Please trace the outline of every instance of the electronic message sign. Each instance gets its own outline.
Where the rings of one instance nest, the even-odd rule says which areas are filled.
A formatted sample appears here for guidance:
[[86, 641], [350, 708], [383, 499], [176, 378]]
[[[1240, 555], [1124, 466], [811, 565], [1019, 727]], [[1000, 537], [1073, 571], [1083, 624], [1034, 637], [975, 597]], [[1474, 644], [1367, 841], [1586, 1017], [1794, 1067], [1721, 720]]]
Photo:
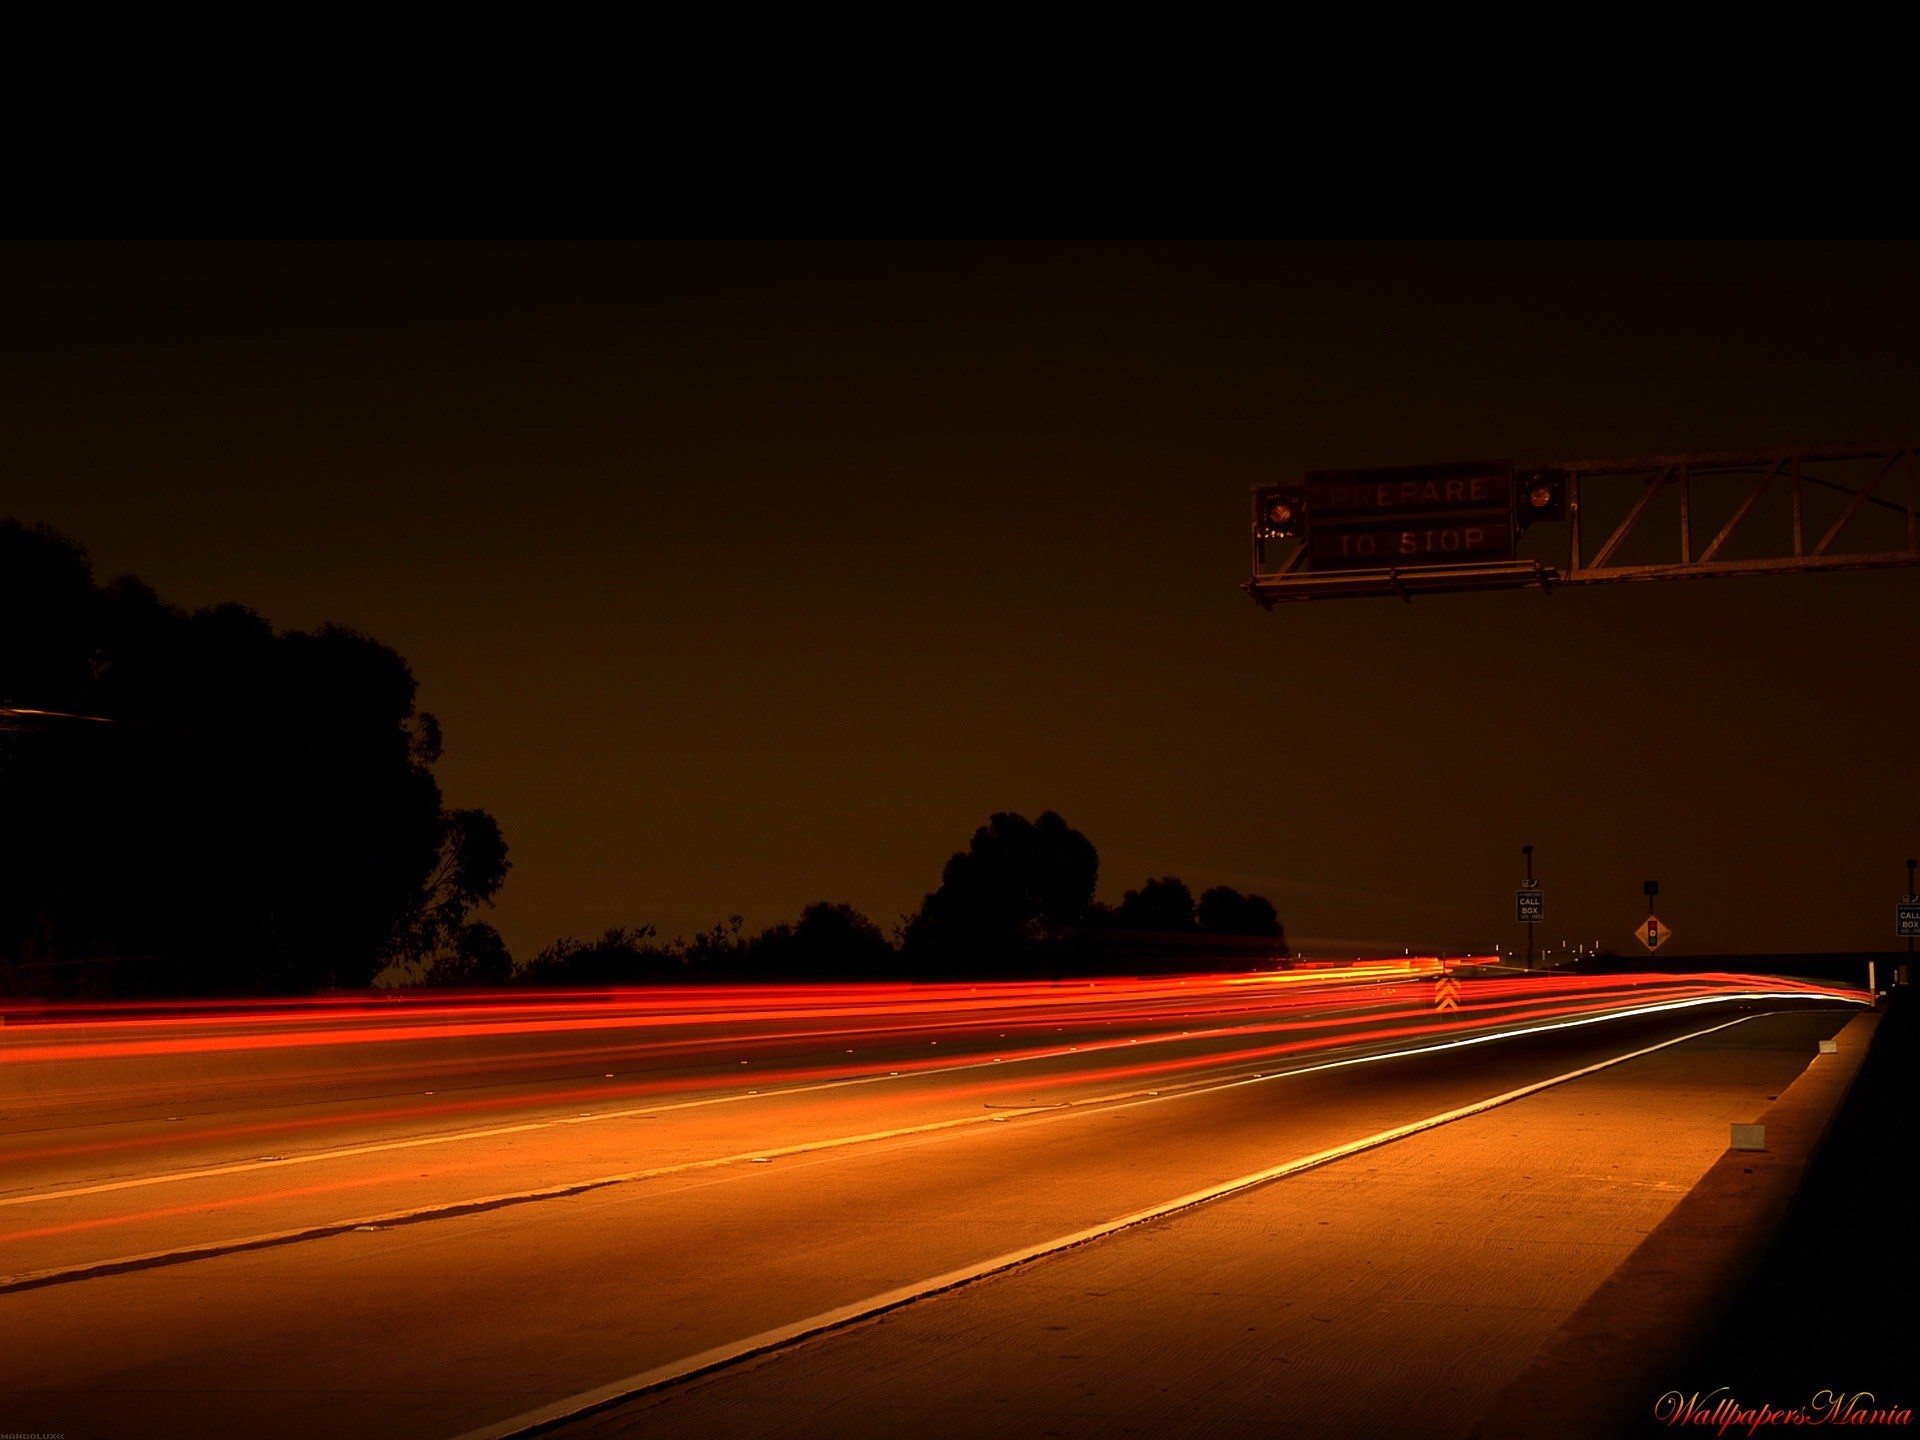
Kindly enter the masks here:
[[1311, 570], [1408, 568], [1468, 562], [1508, 561], [1514, 558], [1516, 533], [1512, 466], [1509, 462], [1491, 461], [1431, 466], [1312, 472], [1305, 477], [1304, 496], [1306, 562]]

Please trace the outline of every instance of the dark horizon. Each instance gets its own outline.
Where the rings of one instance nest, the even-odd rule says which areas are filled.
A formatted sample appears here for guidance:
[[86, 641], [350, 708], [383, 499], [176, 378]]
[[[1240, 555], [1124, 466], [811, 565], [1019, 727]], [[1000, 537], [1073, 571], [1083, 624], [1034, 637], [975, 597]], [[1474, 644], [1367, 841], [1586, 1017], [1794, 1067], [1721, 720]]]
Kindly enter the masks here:
[[89, 547], [100, 579], [131, 572], [186, 607], [239, 601], [284, 631], [353, 626], [404, 655], [445, 731], [445, 801], [497, 815], [515, 866], [491, 915], [516, 955], [620, 925], [691, 936], [736, 913], [755, 931], [827, 899], [890, 927], [939, 885], [941, 866], [993, 812], [1059, 813], [1099, 848], [1101, 901], [1162, 875], [1269, 896], [1297, 952], [1518, 947], [1511, 900], [1528, 842], [1548, 900], [1538, 939], [1631, 951], [1644, 878], [1658, 877], [1674, 954], [1887, 951], [1914, 832], [1913, 571], [1255, 608], [1244, 594], [1248, 488], [1318, 469], [1508, 457], [1627, 455], [1915, 437], [1920, 246], [1693, 244], [1359, 245], [111, 245], [10, 247], [4, 513], [52, 525]]

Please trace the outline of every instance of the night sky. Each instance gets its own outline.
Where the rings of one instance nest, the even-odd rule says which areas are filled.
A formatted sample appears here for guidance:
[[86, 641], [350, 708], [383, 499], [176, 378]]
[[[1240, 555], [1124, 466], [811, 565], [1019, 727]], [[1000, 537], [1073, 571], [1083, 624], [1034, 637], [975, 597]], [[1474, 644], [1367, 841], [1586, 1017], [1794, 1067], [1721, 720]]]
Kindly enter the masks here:
[[515, 862], [494, 919], [517, 954], [620, 923], [688, 935], [736, 912], [755, 930], [818, 900], [848, 901], [890, 929], [991, 812], [1057, 810], [1099, 846], [1103, 900], [1161, 874], [1269, 895], [1299, 949], [1332, 953], [1521, 944], [1511, 895], [1532, 842], [1548, 910], [1538, 938], [1630, 950], [1650, 877], [1679, 952], [1890, 949], [1905, 857], [1920, 854], [1919, 569], [1257, 607], [1246, 598], [1248, 486], [1314, 469], [1500, 457], [1550, 461], [1920, 436], [1920, 244], [438, 244], [8, 246], [1, 289], [0, 512], [49, 523], [89, 546], [100, 579], [132, 571], [184, 606], [238, 599], [288, 630], [334, 621], [367, 631], [406, 655], [446, 733], [446, 800], [497, 814]]

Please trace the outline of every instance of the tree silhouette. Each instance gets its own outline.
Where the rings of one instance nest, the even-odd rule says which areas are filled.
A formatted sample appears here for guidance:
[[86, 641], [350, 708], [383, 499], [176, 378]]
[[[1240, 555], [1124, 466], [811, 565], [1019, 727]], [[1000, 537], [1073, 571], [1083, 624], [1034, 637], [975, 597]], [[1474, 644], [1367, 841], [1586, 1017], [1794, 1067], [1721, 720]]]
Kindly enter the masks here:
[[796, 925], [782, 924], [767, 928], [749, 947], [748, 965], [755, 977], [768, 979], [875, 980], [894, 974], [899, 958], [879, 928], [850, 905], [819, 902], [805, 907]]
[[1098, 879], [1098, 854], [1091, 842], [1051, 810], [1032, 822], [1010, 811], [996, 814], [973, 834], [968, 850], [953, 854], [944, 868], [940, 887], [925, 897], [920, 911], [905, 924], [902, 941], [903, 958], [914, 973], [991, 975], [1032, 973], [1046, 969], [1060, 948], [1065, 928], [1078, 922], [1090, 904]]
[[1123, 929], [1167, 933], [1188, 933], [1195, 930], [1195, 903], [1192, 893], [1184, 882], [1174, 877], [1148, 880], [1141, 889], [1125, 891], [1122, 903], [1112, 912], [1111, 923]]
[[595, 941], [583, 942], [565, 936], [537, 953], [518, 973], [517, 978], [533, 984], [563, 986], [605, 986], [651, 984], [686, 980], [684, 947], [655, 944], [656, 932], [652, 925], [609, 928]]
[[[434, 868], [423, 883], [414, 908], [392, 947], [392, 957], [410, 972], [444, 983], [493, 983], [477, 978], [476, 968], [492, 975], [499, 967], [493, 963], [492, 947], [503, 943], [491, 926], [471, 924], [468, 917], [478, 905], [491, 906], [510, 866], [506, 843], [494, 818], [482, 809], [461, 809], [441, 814], [439, 852]], [[415, 755], [426, 749], [419, 736], [430, 735], [437, 754], [438, 724], [431, 715], [422, 715], [425, 724], [415, 732]], [[510, 977], [510, 957], [500, 981]], [[468, 934], [477, 928], [492, 937]]]
[[457, 951], [467, 908], [491, 899], [505, 873], [505, 845], [481, 811], [445, 815], [431, 769], [439, 727], [414, 709], [416, 683], [404, 659], [373, 639], [337, 626], [283, 634], [237, 603], [183, 612], [134, 579], [95, 586], [84, 550], [53, 530], [0, 521], [0, 606], [35, 623], [0, 627], [0, 874], [0, 980], [38, 992], [292, 991], [365, 984], [425, 920]]
[[83, 702], [92, 680], [89, 662], [100, 602], [85, 549], [44, 525], [27, 526], [12, 518], [0, 522], [0, 698], [0, 706], [73, 711]]
[[447, 946], [433, 956], [426, 967], [425, 982], [434, 985], [476, 987], [502, 986], [514, 978], [514, 961], [502, 937], [492, 925], [480, 922], [462, 924]]
[[1288, 953], [1284, 940], [1284, 932], [1272, 903], [1260, 895], [1244, 895], [1228, 886], [1210, 888], [1201, 895], [1197, 911], [1198, 923], [1203, 930], [1216, 934], [1278, 937], [1281, 942], [1277, 953], [1284, 955]]

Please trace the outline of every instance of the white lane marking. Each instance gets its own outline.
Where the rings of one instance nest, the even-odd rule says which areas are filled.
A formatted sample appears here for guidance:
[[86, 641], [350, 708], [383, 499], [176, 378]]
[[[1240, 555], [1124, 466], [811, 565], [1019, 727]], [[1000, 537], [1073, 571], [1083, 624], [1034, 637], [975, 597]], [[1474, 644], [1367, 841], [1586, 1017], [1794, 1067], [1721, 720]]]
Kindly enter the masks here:
[[[543, 1120], [321, 1150], [271, 1161], [256, 1160], [148, 1175], [59, 1190], [0, 1196], [0, 1207], [76, 1197], [323, 1161], [542, 1130], [592, 1119], [602, 1121], [637, 1118], [742, 1101], [747, 1098], [776, 1099], [903, 1078], [915, 1078], [984, 1067], [983, 1062], [932, 1068], [905, 1077], [899, 1072], [842, 1079], [764, 1092], [739, 1092], [700, 1099]], [[1024, 1060], [1061, 1058], [1066, 1052], [1047, 1052]]]
[[[402, 1215], [426, 1214], [474, 1205], [497, 1205], [521, 1197], [532, 1199], [714, 1167], [767, 1156], [779, 1156], [864, 1143], [979, 1123], [983, 1117], [970, 1116], [774, 1148], [765, 1148], [598, 1177], [550, 1187], [396, 1213]], [[23, 1196], [0, 1200], [0, 1204], [16, 1204], [36, 1200], [79, 1196], [167, 1181], [262, 1169], [277, 1169], [282, 1165], [468, 1138], [476, 1138], [472, 1133], [433, 1140], [400, 1142], [326, 1153], [269, 1164], [250, 1164], [84, 1188], [57, 1194]], [[542, 1123], [478, 1132], [482, 1136], [548, 1128]]]
[[[763, 1092], [736, 1092], [692, 1100], [643, 1106], [598, 1113], [447, 1132], [443, 1134], [325, 1149], [287, 1157], [265, 1158], [127, 1178], [50, 1191], [30, 1191], [0, 1196], [0, 1208], [243, 1173], [286, 1165], [303, 1164], [536, 1131], [587, 1120], [622, 1120], [741, 1102], [748, 1098], [775, 1099], [857, 1086], [965, 1072], [1001, 1064], [1023, 1064], [1062, 1059], [1074, 1050], [1040, 1052], [1003, 1061], [999, 1058], [918, 1069], [909, 1076], [898, 1071], [819, 1082]], [[1176, 1042], [1188, 1036], [1146, 1036], [1148, 1045]], [[1087, 1053], [1119, 1048], [1117, 1043], [1090, 1046]], [[1103, 1103], [1099, 1098], [1076, 1103]]]
[[461, 1435], [454, 1440], [513, 1440], [687, 1379], [961, 1286], [1124, 1230], [1456, 1121], [1666, 1048], [1706, 1036], [1759, 1017], [1745, 1016], [1427, 1117], [1221, 1183], [1115, 1219], [851, 1303], [662, 1365]]
[[[863, 1085], [957, 1073], [1000, 1064], [1025, 1064], [1065, 1058], [1068, 1054], [1102, 1052], [1121, 1048], [1120, 1040], [1088, 1045], [1083, 1053], [1075, 1047], [983, 1061], [965, 1061], [920, 1068], [910, 1074], [894, 1071], [797, 1085], [778, 1090], [734, 1092], [685, 1101], [640, 1106], [586, 1116], [559, 1117], [506, 1127], [486, 1127], [394, 1141], [320, 1150], [281, 1159], [275, 1163], [303, 1163], [536, 1130], [591, 1118], [603, 1120], [628, 1119], [738, 1102], [748, 1098], [779, 1098]], [[237, 1173], [262, 1168], [262, 1161], [255, 1160], [130, 1178], [64, 1190], [0, 1196], [2, 1206]], [[1130, 1038], [1124, 1044], [1173, 1044], [1192, 1037], [1192, 1031]], [[1286, 1033], [1286, 1024], [1252, 1028], [1252, 1033]], [[1357, 1008], [1333, 1013], [1361, 1019], [1374, 1012]], [[1209, 1030], [1204, 1038], [1236, 1038]]]
[[976, 1125], [991, 1117], [969, 1116], [913, 1126], [694, 1160], [538, 1188], [467, 1199], [244, 1237], [11, 1275], [0, 1275], [0, 1293], [104, 1274], [330, 1236], [357, 1229], [397, 1225], [547, 1199], [564, 1198], [608, 1187], [741, 1163], [769, 1163], [776, 1158]]
[[548, 1128], [554, 1122], [530, 1122], [521, 1124], [401, 1141], [342, 1148], [268, 1161], [260, 1160], [156, 1174], [52, 1191], [24, 1193], [0, 1198], [0, 1208], [114, 1192], [149, 1186], [222, 1176], [393, 1150], [513, 1134]]
[[[0, 1208], [119, 1192], [139, 1188], [543, 1130], [563, 1125], [641, 1117], [754, 1098], [772, 1099], [879, 1082], [984, 1069], [1003, 1062], [995, 1059], [918, 1071], [908, 1078], [896, 1073], [825, 1082], [750, 1096], [739, 1094], [478, 1129], [316, 1151], [305, 1154], [148, 1175], [50, 1191], [35, 1191], [0, 1197]], [[1211, 1085], [1198, 1081], [1205, 1090], [1389, 1059], [1402, 1058], [1551, 1031], [1712, 1004], [1783, 998], [1804, 998], [1804, 991], [1779, 995], [1743, 992], [1662, 1002], [1537, 1025], [1492, 1031], [1405, 1049], [1377, 1051]], [[964, 1120], [832, 1139], [801, 1148], [825, 1148], [889, 1138], [958, 1123], [976, 1123], [978, 1116]], [[1066, 1103], [1081, 1107], [1110, 1105], [1138, 1097], [1142, 1092], [1135, 1090]], [[577, 1183], [591, 1188], [670, 1172], [638, 1172]], [[1063, 1058], [1067, 1052], [1051, 1052], [1017, 1059], [1013, 1063]], [[577, 1185], [524, 1192], [531, 1198], [576, 1189]], [[729, 1156], [691, 1165], [724, 1164], [743, 1157]], [[1188, 1087], [1162, 1099], [1180, 1098], [1195, 1091]], [[1843, 1000], [1847, 997], [1822, 995], [1814, 997]], [[751, 1152], [781, 1154], [788, 1151]]]

